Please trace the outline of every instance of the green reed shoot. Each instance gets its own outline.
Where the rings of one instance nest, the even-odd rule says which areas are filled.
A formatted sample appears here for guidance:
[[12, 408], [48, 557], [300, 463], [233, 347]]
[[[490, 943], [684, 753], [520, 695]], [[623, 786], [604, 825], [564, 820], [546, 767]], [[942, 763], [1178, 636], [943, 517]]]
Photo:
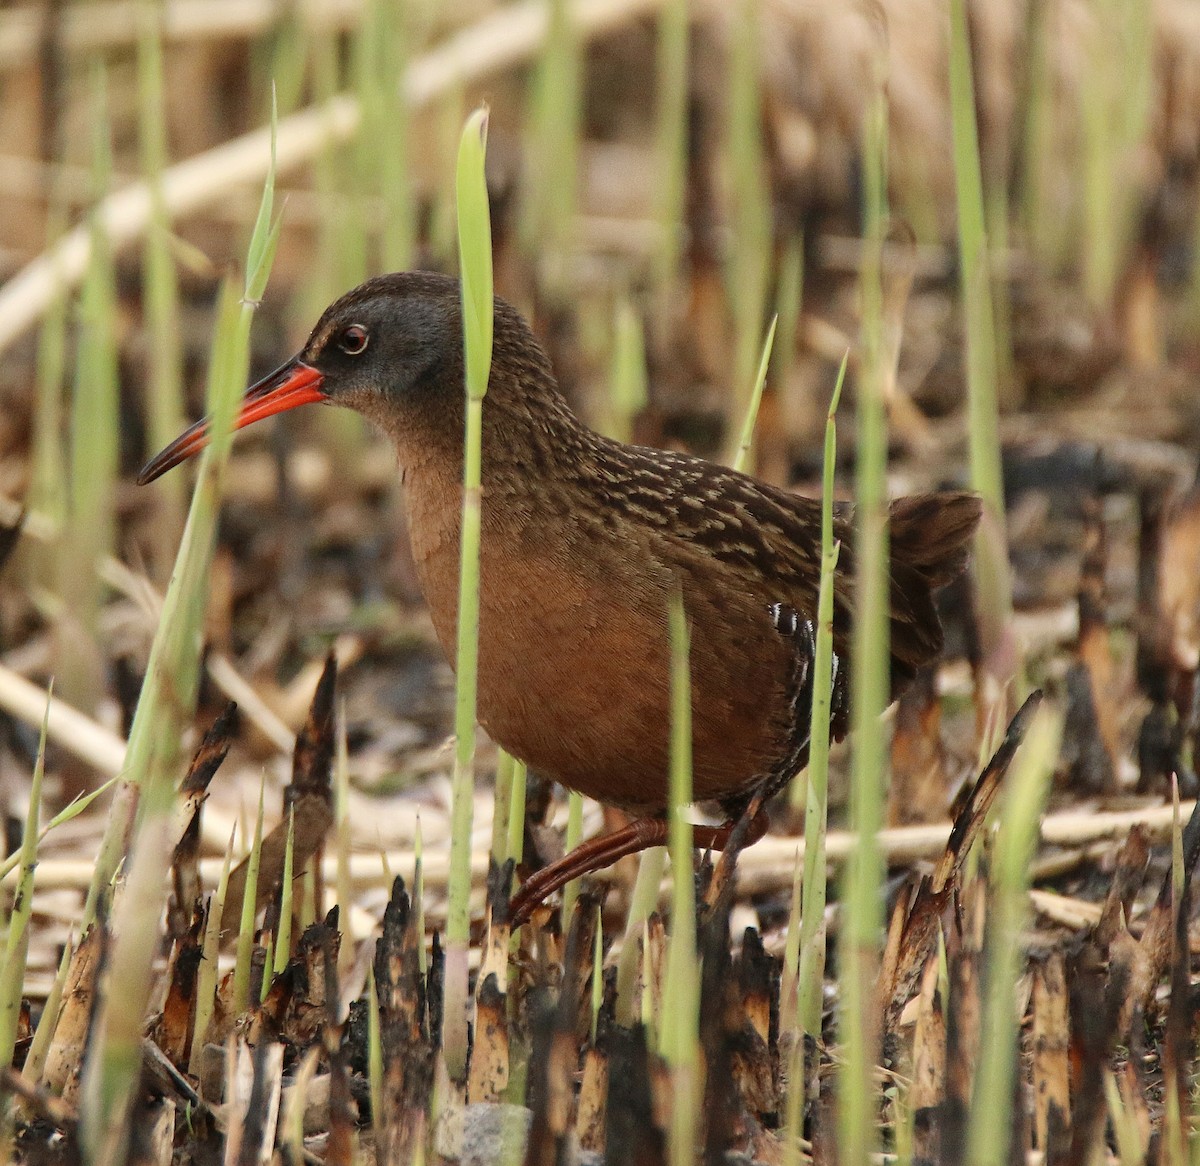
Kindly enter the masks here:
[[656, 49], [655, 119], [657, 159], [654, 214], [661, 233], [654, 264], [656, 319], [668, 317], [671, 291], [678, 277], [684, 237], [685, 188], [687, 168], [688, 62], [689, 16], [687, 0], [668, 0], [661, 8], [658, 18]]
[[1109, 1068], [1104, 1075], [1104, 1088], [1106, 1103], [1116, 1149], [1116, 1158], [1120, 1166], [1140, 1166], [1145, 1160], [1141, 1144], [1141, 1138], [1136, 1119], [1125, 1105], [1113, 1072]]
[[[168, 160], [164, 90], [162, 39], [163, 8], [156, 0], [140, 0], [137, 12], [139, 24], [137, 55], [140, 160], [143, 177], [148, 184], [151, 204], [151, 222], [145, 236], [143, 254], [143, 308], [148, 334], [148, 416], [147, 435], [151, 454], [167, 445], [184, 427], [183, 355], [180, 323], [178, 282], [171, 247], [170, 222], [163, 195], [162, 176]], [[166, 574], [183, 521], [185, 477], [168, 473], [153, 485], [161, 507], [155, 529], [158, 540], [156, 568], [163, 578]]]
[[363, 120], [359, 135], [360, 144], [373, 152], [375, 159], [375, 184], [382, 199], [383, 219], [380, 235], [380, 265], [383, 271], [400, 271], [410, 267], [416, 250], [416, 204], [411, 177], [410, 141], [411, 137], [410, 108], [403, 90], [414, 23], [410, 3], [397, 4], [386, 0], [371, 0], [361, 36], [369, 36], [373, 42], [373, 51], [362, 45], [366, 59], [362, 98]]
[[236, 951], [233, 985], [233, 999], [235, 1011], [240, 1014], [250, 1007], [250, 982], [251, 960], [255, 938], [255, 925], [258, 882], [261, 864], [265, 792], [265, 773], [260, 781], [260, 789], [252, 843], [247, 863], [247, 876], [245, 881]]
[[738, 446], [732, 464], [735, 470], [743, 472], [751, 472], [753, 468], [753, 438], [771, 358], [778, 322], [777, 314], [772, 319], [763, 342], [758, 368], [752, 387], [740, 433]]
[[75, 939], [73, 935], [64, 946], [54, 980], [48, 992], [26, 1056], [23, 1071], [29, 1081], [42, 1081], [45, 1064], [61, 1011], [64, 990], [72, 959], [76, 949]]
[[1094, 307], [1111, 311], [1115, 292], [1134, 237], [1139, 190], [1130, 177], [1132, 155], [1145, 134], [1154, 84], [1154, 30], [1150, 7], [1116, 0], [1092, 0], [1089, 27], [1084, 41], [1088, 60], [1079, 75], [1080, 125], [1082, 130], [1083, 222], [1078, 241], [1084, 287]]
[[497, 766], [494, 787], [494, 798], [491, 852], [492, 861], [499, 867], [508, 858], [508, 826], [511, 809], [512, 789], [515, 759], [503, 749], [498, 749]]
[[[565, 835], [565, 848], [568, 853], [582, 841], [583, 825], [583, 795], [571, 789], [568, 793], [568, 820]], [[569, 881], [563, 890], [560, 914], [564, 934], [568, 931], [574, 908], [580, 889], [579, 879]]]
[[84, 926], [96, 916], [97, 908], [127, 850], [135, 823], [138, 837], [130, 872], [114, 918], [114, 944], [106, 982], [122, 989], [104, 993], [98, 1026], [83, 1072], [80, 1135], [87, 1154], [108, 1161], [121, 1161], [127, 1136], [130, 1107], [140, 1073], [142, 1026], [153, 982], [151, 971], [159, 937], [162, 889], [173, 849], [171, 815], [184, 726], [193, 714], [198, 686], [205, 594], [233, 419], [248, 370], [250, 324], [268, 275], [280, 225], [272, 222], [273, 158], [249, 248], [244, 285], [240, 297], [228, 281], [221, 290], [209, 384], [210, 444], [201, 460], [198, 481], [129, 736], [125, 781], [119, 785], [102, 843], [84, 911]]
[[643, 851], [639, 857], [639, 864], [626, 921], [623, 944], [618, 958], [616, 992], [616, 1016], [619, 1024], [631, 1026], [637, 1018], [638, 1001], [635, 997], [634, 988], [638, 970], [639, 942], [647, 920], [656, 907], [666, 863], [667, 847], [654, 847]]
[[699, 975], [697, 966], [692, 826], [686, 814], [692, 802], [692, 734], [690, 668], [690, 636], [681, 593], [674, 592], [669, 609], [671, 721], [669, 831], [673, 891], [671, 925], [664, 989], [665, 1006], [661, 1020], [660, 1049], [671, 1070], [673, 1092], [668, 1157], [673, 1166], [691, 1166], [695, 1159], [699, 1073]]
[[984, 199], [975, 114], [975, 98], [965, 0], [951, 0], [950, 86], [963, 308], [966, 325], [966, 366], [971, 484], [981, 494], [990, 522], [985, 521], [976, 540], [976, 574], [980, 610], [993, 645], [1011, 619], [1011, 583], [1003, 528], [1004, 502], [999, 427], [996, 341], [991, 276], [984, 217]]
[[[61, 285], [43, 319], [38, 339], [36, 371], [36, 396], [32, 420], [33, 428], [30, 479], [28, 502], [30, 508], [47, 516], [60, 532], [67, 513], [67, 478], [63, 440], [63, 393], [66, 369], [68, 297]], [[51, 240], [58, 234], [60, 227], [57, 221], [61, 216], [55, 212]]]
[[1053, 202], [1049, 182], [1055, 162], [1053, 148], [1055, 138], [1053, 80], [1050, 68], [1051, 39], [1049, 33], [1051, 5], [1044, 0], [1035, 0], [1028, 7], [1024, 22], [1025, 50], [1021, 64], [1020, 89], [1024, 115], [1020, 130], [1018, 162], [1017, 210], [1026, 248], [1051, 271], [1058, 267], [1053, 245]]
[[968, 1125], [968, 1161], [983, 1166], [997, 1166], [1010, 1160], [1009, 1145], [1014, 1076], [1017, 1070], [1019, 1024], [1015, 1013], [1016, 985], [1025, 962], [1020, 934], [1029, 916], [1030, 870], [1039, 839], [1039, 823], [1058, 756], [1062, 718], [1044, 709], [1035, 717], [1005, 792], [993, 862], [992, 891], [988, 914], [985, 987], [979, 1064], [976, 1069], [971, 1119]]
[[[855, 665], [851, 687], [851, 709], [854, 740], [850, 797], [851, 824], [858, 840], [845, 872], [845, 910], [840, 935], [840, 1031], [844, 1055], [838, 1088], [838, 1124], [841, 1152], [848, 1162], [867, 1162], [878, 1140], [872, 1072], [877, 1060], [872, 988], [878, 965], [882, 926], [880, 889], [884, 871], [877, 835], [881, 821], [887, 760], [882, 714], [889, 701], [889, 606], [886, 490], [887, 422], [884, 392], [883, 318], [881, 260], [886, 211], [887, 109], [883, 78], [878, 76], [866, 110], [863, 142], [864, 238], [861, 289], [861, 368], [857, 396], [856, 550], [855, 608], [851, 652]], [[805, 903], [805, 919], [810, 918], [810, 905]]]
[[39, 822], [49, 704], [48, 692], [46, 713], [43, 719], [37, 756], [32, 776], [29, 803], [20, 850], [20, 874], [15, 888], [5, 941], [3, 962], [0, 966], [0, 1064], [8, 1065], [12, 1063], [21, 1008], [22, 990], [27, 961], [34, 881], [39, 835]]
[[582, 113], [582, 57], [580, 40], [569, 0], [548, 0], [549, 26], [534, 80], [534, 90], [527, 137], [530, 147], [530, 163], [520, 231], [526, 254], [551, 261], [545, 272], [552, 286], [562, 285], [567, 273], [565, 260], [573, 245], [578, 187], [579, 149]]
[[834, 576], [841, 545], [834, 540], [833, 507], [836, 467], [836, 416], [848, 362], [848, 352], [841, 364], [829, 408], [825, 433], [822, 504], [822, 554], [816, 629], [816, 642], [806, 802], [804, 876], [799, 951], [797, 1008], [800, 1031], [819, 1038], [825, 962], [825, 939], [824, 916], [827, 892], [826, 841], [833, 652]]
[[[75, 798], [66, 806], [51, 818], [41, 829], [38, 841], [45, 839], [55, 828], [72, 820], [87, 810], [92, 803], [115, 785], [117, 780], [113, 777], [87, 794]], [[4, 879], [18, 864], [20, 860], [19, 851], [0, 861], [0, 880]]]
[[[90, 713], [100, 695], [101, 681], [96, 648], [102, 588], [96, 569], [97, 562], [112, 551], [115, 539], [115, 488], [119, 468], [118, 429], [119, 396], [116, 289], [111, 250], [98, 214], [90, 218], [91, 257], [80, 292], [73, 397], [71, 404], [67, 531], [60, 545], [59, 578], [61, 595], [75, 625], [59, 637], [57, 670], [64, 699]], [[92, 182], [97, 203], [110, 186], [112, 166], [110, 132], [105, 74], [98, 66], [93, 79]]]
[[513, 771], [512, 788], [508, 821], [507, 858], [512, 858], [517, 865], [522, 861], [524, 842], [527, 770], [524, 762], [515, 758]]
[[459, 596], [455, 718], [456, 746], [453, 785], [446, 959], [444, 1045], [447, 1066], [454, 1081], [463, 1079], [467, 1067], [468, 945], [478, 659], [480, 546], [482, 522], [482, 411], [490, 373], [493, 338], [493, 289], [490, 218], [485, 174], [488, 110], [483, 106], [468, 118], [460, 140], [456, 184], [467, 398]]
[[734, 332], [734, 416], [745, 417], [751, 395], [755, 365], [766, 308], [771, 258], [771, 210], [762, 139], [761, 64], [759, 50], [760, 26], [758, 0], [738, 0], [738, 17], [732, 29], [729, 130], [730, 189], [733, 236], [727, 274], [728, 297], [732, 305]]
[[[295, 830], [294, 807], [289, 807], [288, 818], [288, 830], [286, 840], [278, 925], [273, 964], [264, 975], [264, 988], [270, 983], [272, 971], [277, 976], [286, 969], [291, 952], [293, 908], [294, 854]], [[339, 886], [339, 898], [343, 911], [349, 911], [350, 898], [342, 898]], [[339, 885], [341, 872], [339, 866]], [[346, 947], [353, 946], [347, 943]]]
[[[334, 776], [335, 786], [336, 874], [336, 901], [340, 906], [343, 921], [347, 921], [353, 900], [353, 889], [351, 872], [352, 828], [350, 812], [350, 782], [345, 705], [343, 700], [339, 704], [336, 732], [336, 742]], [[353, 943], [346, 942], [339, 947], [338, 965], [340, 974], [349, 974], [355, 957]], [[349, 933], [348, 921], [344, 930]]]
[[216, 891], [209, 897], [202, 947], [202, 957], [196, 979], [196, 1005], [188, 1073], [198, 1077], [204, 1037], [214, 1011], [219, 969], [219, 956], [221, 941], [221, 926], [237, 832], [236, 824], [231, 833]]

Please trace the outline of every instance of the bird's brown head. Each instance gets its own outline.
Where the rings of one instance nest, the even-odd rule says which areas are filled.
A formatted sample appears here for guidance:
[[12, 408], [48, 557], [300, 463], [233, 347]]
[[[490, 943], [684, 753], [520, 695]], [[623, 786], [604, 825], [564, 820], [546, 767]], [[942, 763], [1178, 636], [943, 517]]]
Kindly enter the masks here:
[[[463, 341], [459, 283], [455, 278], [417, 271], [374, 278], [342, 296], [325, 310], [299, 354], [247, 390], [233, 427], [237, 429], [304, 404], [319, 402], [348, 406], [379, 424], [398, 443], [444, 437], [461, 444], [463, 416]], [[545, 359], [518, 313], [497, 299], [495, 367], [516, 375], [492, 378], [491, 388], [510, 392], [523, 385], [556, 395]], [[152, 459], [139, 474], [138, 483], [146, 484], [202, 450], [208, 441], [208, 421], [202, 419]]]

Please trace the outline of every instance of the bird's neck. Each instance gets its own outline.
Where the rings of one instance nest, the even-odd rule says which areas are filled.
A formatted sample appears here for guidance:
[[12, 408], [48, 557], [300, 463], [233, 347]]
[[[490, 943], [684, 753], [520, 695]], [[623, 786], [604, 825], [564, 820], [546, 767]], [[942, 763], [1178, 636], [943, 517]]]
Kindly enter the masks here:
[[[553, 538], [553, 515], [568, 516], [582, 500], [574, 497], [604, 441], [577, 420], [556, 389], [533, 400], [515, 393], [510, 383], [484, 399], [481, 475], [483, 519], [485, 541], [524, 543], [539, 537]], [[443, 426], [436, 432], [409, 426], [404, 433], [391, 432], [399, 458], [413, 550], [418, 566], [442, 576], [459, 554], [463, 492], [463, 433]], [[435, 582], [425, 577], [427, 596]]]

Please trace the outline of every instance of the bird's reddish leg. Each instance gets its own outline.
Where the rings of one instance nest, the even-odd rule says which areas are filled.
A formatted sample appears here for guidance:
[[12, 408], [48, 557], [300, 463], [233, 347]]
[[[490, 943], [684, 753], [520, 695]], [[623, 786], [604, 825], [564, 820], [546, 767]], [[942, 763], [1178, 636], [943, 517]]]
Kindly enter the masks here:
[[[590, 839], [532, 875], [512, 898], [510, 906], [510, 919], [514, 928], [527, 921], [536, 907], [547, 897], [573, 880], [609, 867], [624, 857], [668, 842], [668, 821], [660, 817], [642, 817], [618, 830]], [[719, 826], [693, 825], [693, 844], [700, 849], [723, 850], [738, 824], [738, 820], [730, 820]], [[743, 846], [751, 845], [766, 834], [769, 824], [768, 815], [760, 808], [749, 822]]]

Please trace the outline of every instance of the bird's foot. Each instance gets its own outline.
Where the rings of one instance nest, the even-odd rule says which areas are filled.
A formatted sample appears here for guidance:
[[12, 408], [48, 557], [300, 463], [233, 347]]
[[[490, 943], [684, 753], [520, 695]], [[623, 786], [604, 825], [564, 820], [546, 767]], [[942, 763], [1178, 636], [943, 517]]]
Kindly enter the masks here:
[[[662, 816], [637, 818], [621, 829], [590, 839], [535, 873], [525, 881], [510, 902], [510, 918], [513, 928], [522, 925], [546, 898], [573, 880], [609, 867], [622, 858], [656, 846], [666, 845], [668, 838], [668, 820]], [[699, 849], [722, 851], [734, 835], [740, 820], [730, 820], [719, 826], [696, 825], [692, 827], [694, 846]], [[738, 850], [757, 841], [767, 832], [769, 821], [766, 812], [758, 808], [745, 826], [743, 837], [736, 840]]]

